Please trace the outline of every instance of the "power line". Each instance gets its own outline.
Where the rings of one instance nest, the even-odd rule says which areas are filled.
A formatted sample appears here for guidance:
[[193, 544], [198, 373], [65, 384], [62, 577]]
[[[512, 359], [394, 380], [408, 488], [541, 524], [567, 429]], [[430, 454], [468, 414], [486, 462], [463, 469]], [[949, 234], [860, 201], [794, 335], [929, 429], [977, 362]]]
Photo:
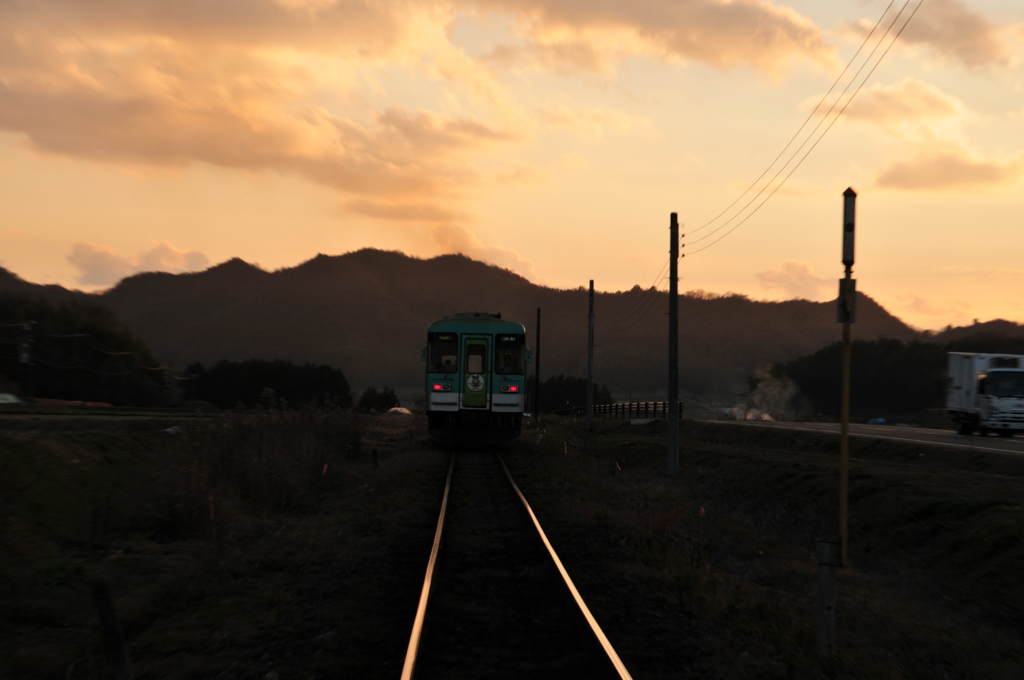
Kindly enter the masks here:
[[[655, 306], [659, 299], [659, 294], [665, 292], [658, 290], [651, 299], [650, 303], [638, 319], [628, 326], [622, 329], [623, 332], [631, 329], [640, 323], [650, 311]], [[662, 280], [658, 282], [659, 284], [669, 277], [665, 276]]]
[[[837, 99], [831, 106], [808, 136], [794, 152], [767, 184], [735, 214], [717, 227], [701, 237], [691, 242], [693, 244], [703, 241], [722, 229], [737, 218], [767, 190], [781, 175], [814, 136], [849, 90], [891, 30], [911, 0], [906, 0], [904, 5], [888, 27], [865, 61]], [[774, 195], [774, 191], [769, 196]]]
[[656, 286], [661, 283], [664, 279], [665, 270], [671, 261], [667, 260], [662, 267], [655, 279], [649, 287], [643, 291], [640, 297], [633, 305], [625, 316], [620, 320], [626, 321], [647, 303], [651, 291], [656, 291]]
[[[651, 294], [656, 296], [658, 291], [657, 286], [666, 279], [665, 273], [671, 262], [671, 255], [662, 266], [651, 285], [646, 289], [642, 293], [638, 299], [629, 309], [626, 315], [619, 319], [624, 322], [633, 316], [648, 303]], [[682, 247], [682, 240], [685, 234], [680, 234], [680, 251]], [[679, 257], [681, 258], [685, 256], [680, 253]]]
[[70, 339], [83, 337], [90, 339], [89, 346], [96, 351], [113, 356], [124, 356], [131, 355], [135, 356], [135, 362], [138, 367], [146, 370], [159, 371], [164, 371], [173, 367], [167, 366], [148, 366], [139, 361], [138, 356], [141, 353], [137, 351], [116, 351], [107, 349], [95, 342], [91, 333], [61, 334], [45, 332], [46, 331], [34, 331], [37, 335], [54, 338], [63, 339]]
[[114, 372], [101, 371], [85, 365], [71, 366], [65, 366], [45, 361], [35, 356], [33, 362], [53, 368], [72, 371], [77, 370], [84, 370], [99, 375], [111, 377], [119, 377], [128, 376], [141, 383], [160, 389], [167, 389], [171, 386], [158, 384], [141, 377], [132, 371]]
[[748, 193], [753, 189], [777, 162], [797, 138], [804, 128], [842, 79], [879, 26], [882, 20], [896, 0], [891, 0], [887, 7], [848, 63], [829, 89], [780, 152], [751, 185], [720, 213], [704, 224], [697, 228], [690, 231], [691, 235], [699, 232], [716, 221], [725, 214]]
[[880, 64], [888, 52], [898, 39], [906, 27], [923, 4], [925, 0], [920, 0], [919, 4], [915, 7], [913, 11], [884, 52], [840, 110], [838, 114], [832, 120], [821, 135], [817, 139], [793, 168], [762, 202], [752, 211], [731, 229], [724, 234], [707, 245], [690, 253], [692, 255], [703, 251], [713, 246], [725, 238], [755, 214], [785, 183], [800, 166], [837, 121], [865, 84]]

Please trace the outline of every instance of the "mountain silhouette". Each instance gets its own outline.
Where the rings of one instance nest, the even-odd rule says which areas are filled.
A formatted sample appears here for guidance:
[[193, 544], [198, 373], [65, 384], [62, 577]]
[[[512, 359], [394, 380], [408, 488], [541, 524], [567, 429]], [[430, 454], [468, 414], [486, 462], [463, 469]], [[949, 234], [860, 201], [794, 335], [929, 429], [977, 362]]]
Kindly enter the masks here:
[[[366, 249], [338, 256], [319, 255], [295, 267], [269, 272], [236, 258], [194, 274], [143, 273], [126, 278], [111, 289], [95, 295], [29, 283], [0, 269], [0, 289], [41, 296], [60, 302], [81, 297], [107, 306], [164, 361], [181, 368], [196, 360], [209, 365], [219, 360], [274, 359], [331, 364], [341, 368], [354, 386], [416, 386], [422, 381], [421, 347], [425, 344], [427, 324], [443, 316], [466, 311], [496, 312], [526, 325], [529, 345], [534, 345], [536, 308], [542, 308], [543, 377], [558, 374], [586, 376], [587, 290], [538, 287], [516, 273], [455, 254], [420, 260], [397, 252]], [[744, 389], [749, 373], [766, 363], [789, 360], [817, 350], [841, 337], [834, 304], [797, 300], [778, 302], [755, 301], [740, 295], [715, 295], [696, 291], [680, 296], [680, 374], [682, 389], [694, 393], [729, 393]], [[595, 294], [595, 378], [621, 396], [628, 392], [654, 392], [665, 389], [667, 356], [667, 293], [635, 287], [630, 291]], [[922, 334], [906, 325], [864, 294], [859, 293], [854, 338], [922, 338]]]

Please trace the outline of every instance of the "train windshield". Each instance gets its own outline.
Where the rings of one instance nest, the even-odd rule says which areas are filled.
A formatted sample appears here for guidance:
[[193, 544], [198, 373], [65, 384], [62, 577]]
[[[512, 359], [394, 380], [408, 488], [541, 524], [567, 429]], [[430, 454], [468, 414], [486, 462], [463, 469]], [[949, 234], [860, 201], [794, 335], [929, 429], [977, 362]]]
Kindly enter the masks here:
[[495, 370], [497, 374], [523, 374], [523, 350], [525, 337], [521, 335], [496, 335]]
[[455, 373], [458, 368], [458, 335], [454, 333], [430, 333], [428, 340], [430, 347], [430, 371], [437, 373]]
[[998, 371], [992, 371], [988, 373], [986, 381], [986, 392], [991, 395], [997, 397], [1019, 397], [1024, 398], [1024, 372]]

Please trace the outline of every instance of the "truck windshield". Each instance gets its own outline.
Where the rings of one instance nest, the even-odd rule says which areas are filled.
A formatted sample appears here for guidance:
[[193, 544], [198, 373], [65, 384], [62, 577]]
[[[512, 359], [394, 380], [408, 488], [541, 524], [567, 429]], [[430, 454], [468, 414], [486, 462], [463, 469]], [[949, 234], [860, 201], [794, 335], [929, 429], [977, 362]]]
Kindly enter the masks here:
[[986, 392], [991, 395], [997, 397], [1020, 397], [1024, 398], [1024, 372], [996, 371], [992, 371], [988, 373], [987, 379]]

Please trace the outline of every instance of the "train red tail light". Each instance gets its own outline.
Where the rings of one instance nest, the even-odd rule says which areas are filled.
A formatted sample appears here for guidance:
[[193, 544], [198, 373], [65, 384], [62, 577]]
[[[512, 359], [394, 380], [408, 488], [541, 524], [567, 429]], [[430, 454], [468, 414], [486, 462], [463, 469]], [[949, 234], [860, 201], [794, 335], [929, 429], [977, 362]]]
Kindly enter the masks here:
[[432, 385], [433, 391], [441, 391], [445, 392], [450, 391], [451, 387], [450, 384], [440, 383], [436, 383]]
[[518, 392], [518, 388], [519, 389], [517, 385], [512, 385], [509, 387], [509, 391], [512, 392]]

